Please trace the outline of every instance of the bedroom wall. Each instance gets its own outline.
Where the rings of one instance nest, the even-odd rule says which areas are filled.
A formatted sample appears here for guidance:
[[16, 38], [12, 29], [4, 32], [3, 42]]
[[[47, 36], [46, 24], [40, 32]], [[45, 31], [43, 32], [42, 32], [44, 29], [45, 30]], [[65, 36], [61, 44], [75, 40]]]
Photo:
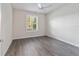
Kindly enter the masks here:
[[0, 40], [1, 38], [1, 3], [0, 5]]
[[49, 37], [53, 37], [59, 40], [66, 42], [75, 46], [79, 47], [79, 4], [67, 4], [62, 7], [54, 11], [50, 12], [47, 16], [47, 34]]
[[[0, 41], [1, 39], [1, 3], [0, 5]], [[1, 40], [0, 42], [0, 57], [1, 55]]]
[[4, 4], [1, 4], [1, 37], [2, 41], [1, 44], [2, 42], [1, 47], [1, 54], [2, 56], [6, 54], [4, 53], [6, 53], [8, 49], [11, 44], [12, 40], [12, 9], [11, 4], [7, 3], [9, 4], [6, 3], [2, 3]]
[[[18, 39], [31, 37], [42, 36], [46, 35], [45, 34], [45, 15], [37, 13], [32, 12], [19, 9], [13, 9], [13, 39]], [[26, 19], [26, 16], [30, 16], [28, 15], [38, 16], [38, 27], [39, 27], [37, 31], [31, 32], [26, 31], [25, 23]]]

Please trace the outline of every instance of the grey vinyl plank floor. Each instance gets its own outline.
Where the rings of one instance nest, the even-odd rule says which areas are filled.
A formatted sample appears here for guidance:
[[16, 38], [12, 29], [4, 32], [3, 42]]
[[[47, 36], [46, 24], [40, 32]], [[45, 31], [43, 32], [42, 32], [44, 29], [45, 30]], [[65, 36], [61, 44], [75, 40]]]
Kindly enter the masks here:
[[5, 56], [79, 56], [79, 48], [66, 43], [53, 38], [47, 37], [48, 36], [44, 36], [42, 37], [29, 38], [23, 39], [13, 40], [13, 41], [7, 52]]

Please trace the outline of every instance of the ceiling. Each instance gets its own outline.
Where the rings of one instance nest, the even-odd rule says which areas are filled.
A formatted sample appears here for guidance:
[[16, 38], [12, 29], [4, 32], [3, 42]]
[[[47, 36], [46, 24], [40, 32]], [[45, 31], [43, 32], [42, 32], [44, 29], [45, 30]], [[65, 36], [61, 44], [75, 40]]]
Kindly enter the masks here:
[[[32, 12], [43, 13], [46, 14], [46, 13], [49, 13], [50, 11], [53, 11], [56, 10], [57, 8], [59, 8], [64, 5], [63, 3], [42, 3], [43, 6], [49, 6], [50, 7], [44, 8], [44, 9], [40, 9], [40, 8], [38, 8], [38, 3], [14, 3], [14, 4], [12, 4], [12, 7], [18, 9], [26, 10], [26, 11], [32, 11]], [[50, 6], [49, 5], [50, 5]]]

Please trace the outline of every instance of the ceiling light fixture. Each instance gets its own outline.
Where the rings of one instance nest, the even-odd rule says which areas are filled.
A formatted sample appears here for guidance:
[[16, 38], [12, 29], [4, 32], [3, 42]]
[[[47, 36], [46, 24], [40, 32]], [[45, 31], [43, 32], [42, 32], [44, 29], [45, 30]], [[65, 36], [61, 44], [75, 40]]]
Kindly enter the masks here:
[[43, 8], [41, 3], [39, 3], [38, 6], [39, 9], [42, 9]]
[[50, 4], [38, 3], [37, 5], [39, 9], [41, 9], [48, 8], [52, 6], [52, 4]]

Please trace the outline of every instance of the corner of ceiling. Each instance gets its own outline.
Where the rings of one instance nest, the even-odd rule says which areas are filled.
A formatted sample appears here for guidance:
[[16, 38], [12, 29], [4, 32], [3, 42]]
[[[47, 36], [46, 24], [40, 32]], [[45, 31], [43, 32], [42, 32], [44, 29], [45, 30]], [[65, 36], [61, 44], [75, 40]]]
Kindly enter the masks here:
[[45, 14], [47, 15], [58, 10], [58, 9], [62, 8], [67, 4], [65, 3], [55, 9], [50, 11], [47, 13]]

